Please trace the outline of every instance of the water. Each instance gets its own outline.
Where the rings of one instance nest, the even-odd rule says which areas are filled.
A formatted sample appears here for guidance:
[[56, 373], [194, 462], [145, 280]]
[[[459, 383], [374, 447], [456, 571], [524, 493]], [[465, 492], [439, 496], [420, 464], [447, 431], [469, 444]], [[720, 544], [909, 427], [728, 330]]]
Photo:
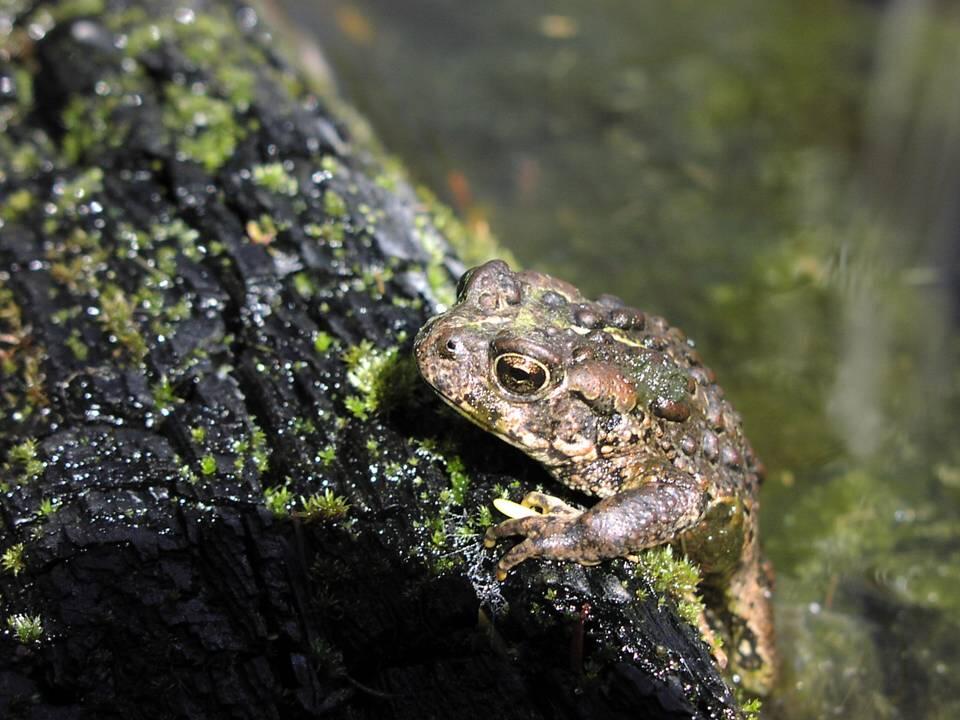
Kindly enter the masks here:
[[732, 0], [718, 2], [540, 1], [374, 0], [313, 3], [288, 0], [288, 12], [327, 52], [346, 96], [370, 119], [384, 143], [481, 233], [489, 228], [523, 264], [568, 278], [590, 294], [613, 292], [641, 308], [662, 313], [694, 337], [745, 419], [748, 433], [770, 469], [763, 497], [764, 544], [778, 571], [777, 615], [784, 664], [781, 688], [763, 707], [767, 718], [960, 718], [960, 448], [954, 428], [960, 415], [957, 314], [960, 165], [960, 96], [955, 80], [960, 54], [960, 14], [946, 3]]

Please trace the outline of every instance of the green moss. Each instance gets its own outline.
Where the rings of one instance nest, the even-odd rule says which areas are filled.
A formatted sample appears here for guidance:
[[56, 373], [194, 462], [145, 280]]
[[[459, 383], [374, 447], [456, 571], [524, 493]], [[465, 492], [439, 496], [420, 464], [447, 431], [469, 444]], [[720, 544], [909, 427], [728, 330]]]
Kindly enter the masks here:
[[322, 493], [316, 493], [307, 498], [301, 496], [302, 516], [309, 520], [337, 520], [343, 518], [348, 512], [350, 506], [345, 497], [336, 495], [329, 487]]
[[458, 456], [454, 455], [446, 458], [446, 464], [449, 475], [453, 500], [456, 504], [463, 505], [465, 500], [466, 491], [470, 483], [470, 476], [465, 472], [465, 468], [462, 459]]
[[7, 221], [12, 221], [30, 210], [34, 202], [33, 196], [29, 190], [24, 189], [20, 189], [11, 194], [0, 209], [0, 219]]
[[72, 180], [63, 184], [61, 188], [56, 206], [59, 212], [67, 214], [75, 213], [79, 205], [88, 202], [92, 196], [103, 191], [103, 170], [98, 167], [91, 167], [81, 173]]
[[7, 617], [7, 624], [17, 640], [23, 644], [28, 644], [36, 642], [42, 637], [43, 631], [42, 621], [39, 615], [31, 616], [24, 614], [15, 614]]
[[45, 518], [55, 514], [60, 509], [61, 501], [55, 498], [45, 498], [40, 502], [39, 511], [40, 515]]
[[32, 480], [41, 474], [46, 467], [46, 463], [39, 459], [37, 451], [37, 442], [33, 439], [28, 439], [9, 449], [7, 467], [18, 474], [19, 482], [26, 482]]
[[52, 12], [54, 19], [58, 22], [62, 22], [76, 17], [101, 15], [105, 9], [105, 5], [104, 0], [62, 0], [53, 6]]
[[334, 342], [334, 338], [329, 334], [323, 331], [318, 331], [314, 338], [314, 349], [319, 353], [324, 353], [331, 348]]
[[204, 442], [206, 438], [207, 432], [205, 428], [201, 426], [195, 426], [190, 429], [191, 438], [195, 443], [200, 444]]
[[88, 354], [88, 349], [82, 338], [79, 329], [73, 329], [65, 342], [66, 346], [70, 349], [74, 357], [81, 362], [86, 361]]
[[24, 553], [24, 543], [18, 543], [9, 548], [0, 555], [0, 567], [3, 571], [11, 574], [15, 576], [19, 575], [25, 568]]
[[171, 83], [165, 87], [166, 101], [164, 108], [164, 123], [177, 142], [177, 149], [190, 159], [200, 164], [209, 172], [215, 172], [233, 155], [238, 141], [245, 133], [235, 119], [233, 108], [228, 102], [203, 94], [201, 90], [196, 93], [183, 86]]
[[96, 152], [105, 147], [120, 147], [126, 136], [126, 126], [114, 119], [114, 112], [121, 103], [119, 95], [93, 96], [78, 95], [71, 98], [62, 113], [62, 122], [66, 131], [62, 140], [63, 155], [68, 163], [75, 165], [85, 158], [88, 151], [92, 150]]
[[258, 165], [253, 168], [253, 181], [257, 185], [275, 193], [290, 196], [296, 195], [299, 189], [297, 180], [288, 174], [284, 167], [283, 163], [277, 162], [268, 164]]
[[331, 444], [320, 450], [317, 454], [318, 459], [326, 466], [332, 463], [336, 456], [336, 450], [335, 446]]
[[346, 202], [338, 193], [328, 187], [324, 194], [324, 210], [327, 216], [333, 219], [340, 220], [344, 219], [347, 215], [348, 210]]
[[639, 555], [636, 565], [638, 573], [648, 580], [661, 596], [670, 596], [677, 604], [678, 612], [683, 619], [698, 628], [698, 620], [704, 609], [703, 604], [695, 593], [700, 581], [699, 570], [688, 558], [675, 556], [671, 545], [646, 550]]
[[172, 385], [166, 377], [162, 377], [160, 381], [154, 384], [152, 388], [152, 395], [155, 406], [162, 414], [167, 414], [169, 411], [179, 399], [176, 395]]
[[215, 458], [209, 454], [205, 454], [200, 461], [200, 465], [201, 473], [205, 476], [210, 476], [216, 473], [217, 469], [217, 463]]
[[365, 419], [370, 415], [393, 405], [397, 402], [409, 397], [417, 380], [418, 374], [413, 359], [405, 354], [401, 354], [396, 346], [383, 350], [374, 347], [372, 343], [366, 340], [348, 349], [342, 355], [347, 365], [347, 381], [361, 394], [348, 396], [345, 400], [346, 408], [358, 418]]
[[292, 502], [294, 497], [288, 486], [284, 485], [279, 487], [272, 487], [264, 489], [264, 502], [267, 508], [277, 517], [286, 517], [289, 513]]
[[120, 344], [134, 362], [141, 363], [149, 352], [146, 342], [141, 334], [139, 325], [134, 316], [135, 304], [128, 298], [126, 293], [117, 285], [110, 283], [103, 288], [100, 299], [100, 313], [98, 317], [106, 332], [111, 336], [111, 340]]
[[747, 698], [743, 697], [742, 688], [738, 687], [734, 688], [737, 692], [737, 700], [745, 720], [760, 720], [761, 715], [762, 703], [760, 699], [755, 697], [751, 698]]

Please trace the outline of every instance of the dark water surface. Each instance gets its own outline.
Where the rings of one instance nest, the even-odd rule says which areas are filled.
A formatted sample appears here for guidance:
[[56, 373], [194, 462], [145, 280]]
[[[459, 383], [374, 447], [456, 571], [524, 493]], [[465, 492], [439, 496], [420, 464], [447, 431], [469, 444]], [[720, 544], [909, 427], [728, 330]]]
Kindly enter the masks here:
[[290, 16], [327, 52], [345, 95], [370, 119], [385, 145], [480, 232], [490, 229], [525, 266], [564, 276], [592, 295], [610, 291], [685, 328], [718, 373], [770, 471], [763, 498], [764, 542], [778, 572], [777, 614], [784, 665], [781, 687], [762, 712], [770, 718], [959, 718], [960, 714], [960, 375], [956, 326], [960, 181], [960, 14], [945, 3], [735, 0], [717, 2], [441, 0], [286, 1]]

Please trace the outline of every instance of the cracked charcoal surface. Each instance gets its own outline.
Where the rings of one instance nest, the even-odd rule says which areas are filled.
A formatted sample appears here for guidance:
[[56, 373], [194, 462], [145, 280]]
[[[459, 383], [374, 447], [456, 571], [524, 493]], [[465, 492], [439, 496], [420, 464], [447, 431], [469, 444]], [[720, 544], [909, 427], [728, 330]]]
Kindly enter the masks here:
[[[253, 9], [223, 2], [92, 2], [6, 4], [0, 14], [0, 549], [0, 716], [5, 718], [736, 717], [735, 703], [690, 630], [621, 562], [593, 569], [529, 563], [501, 589], [490, 579], [495, 555], [480, 547], [477, 520], [499, 484], [521, 479], [517, 494], [546, 479], [537, 467], [446, 411], [410, 376], [409, 343], [462, 267], [437, 230], [436, 210], [340, 118], [336, 99], [311, 94], [279, 57]], [[346, 516], [310, 517], [299, 499], [328, 492], [350, 503]], [[20, 613], [41, 618], [40, 639], [19, 641], [7, 621]], [[372, 390], [362, 374], [365, 361], [393, 373]], [[452, 498], [451, 475], [460, 460], [470, 483]], [[286, 487], [278, 514], [266, 504]], [[583, 654], [570, 649], [582, 633]], [[640, 586], [651, 599], [635, 601]]]

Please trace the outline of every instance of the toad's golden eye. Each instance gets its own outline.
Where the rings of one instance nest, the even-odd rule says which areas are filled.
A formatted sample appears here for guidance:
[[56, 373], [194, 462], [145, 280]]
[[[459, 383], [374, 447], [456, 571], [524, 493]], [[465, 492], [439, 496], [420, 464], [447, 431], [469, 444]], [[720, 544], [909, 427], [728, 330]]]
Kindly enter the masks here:
[[515, 353], [503, 353], [497, 357], [494, 363], [494, 373], [499, 384], [510, 393], [521, 396], [529, 396], [537, 393], [546, 388], [550, 380], [550, 373], [548, 369], [543, 363], [528, 356]]

